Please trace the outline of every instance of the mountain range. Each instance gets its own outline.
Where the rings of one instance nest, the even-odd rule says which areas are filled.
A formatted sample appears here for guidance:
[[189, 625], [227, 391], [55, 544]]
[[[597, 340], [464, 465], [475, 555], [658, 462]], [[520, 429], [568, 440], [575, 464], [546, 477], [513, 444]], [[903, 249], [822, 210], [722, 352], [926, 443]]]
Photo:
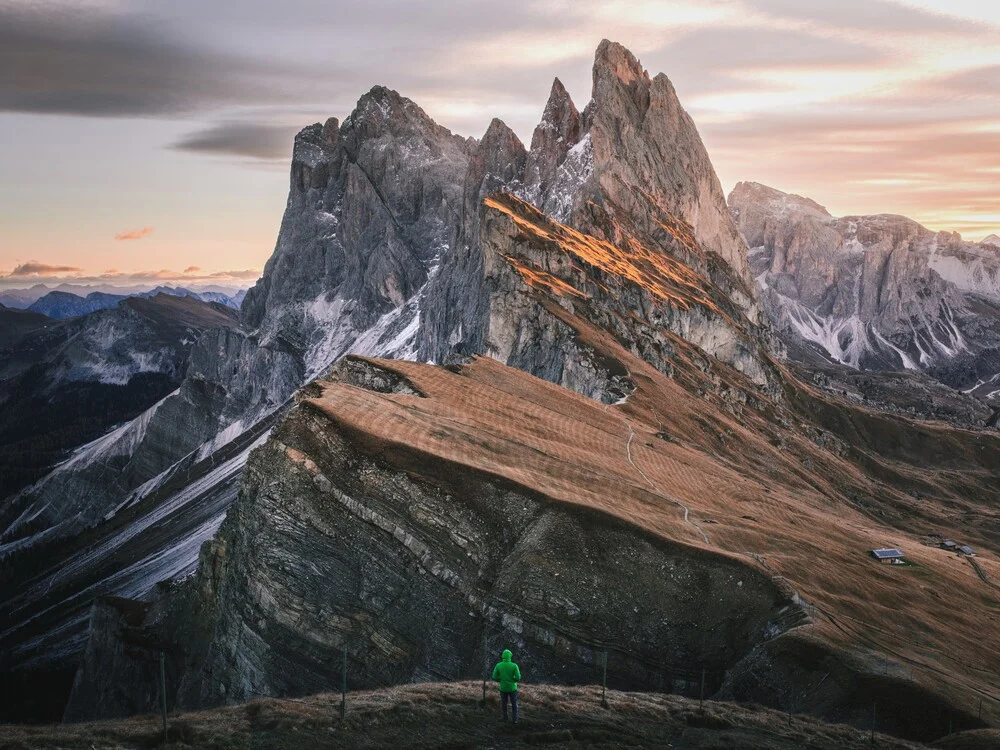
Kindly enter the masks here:
[[932, 232], [906, 217], [889, 215], [834, 217], [813, 201], [754, 183], [739, 183], [729, 195], [729, 207], [749, 246], [749, 256], [758, 290], [769, 317], [793, 361], [809, 365], [820, 382], [884, 404], [889, 400], [901, 401], [914, 413], [955, 420], [970, 427], [995, 422], [1000, 403], [1000, 250], [989, 242], [965, 243], [956, 233]]
[[127, 422], [177, 388], [186, 371], [190, 354], [196, 340], [206, 329], [235, 325], [235, 315], [229, 307], [216, 303], [206, 303], [191, 297], [160, 294], [150, 297], [120, 298], [112, 309], [101, 309], [80, 317], [60, 321], [29, 310], [0, 309], [0, 403], [3, 407], [0, 419], [0, 498], [35, 480], [66, 456], [68, 452], [104, 434], [111, 427]]
[[[664, 690], [757, 702], [864, 726], [877, 700], [882, 729], [919, 740], [1000, 720], [1000, 705], [971, 706], [997, 689], [995, 607], [998, 435], [988, 427], [995, 309], [991, 247], [929, 232], [900, 217], [833, 218], [813, 202], [744, 182], [726, 200], [702, 140], [665, 74], [650, 76], [627, 49], [605, 40], [594, 55], [592, 99], [581, 112], [557, 79], [528, 148], [498, 119], [479, 140], [456, 137], [395, 91], [375, 86], [347, 118], [308, 126], [295, 137], [288, 199], [275, 251], [232, 322], [199, 333], [179, 387], [136, 418], [94, 441], [6, 503], [0, 547], [4, 568], [0, 639], [5, 659], [5, 714], [81, 719], [151, 710], [161, 697], [149, 653], [168, 652], [167, 703], [178, 708], [217, 705], [260, 695], [299, 695], [332, 688], [343, 652], [355, 687], [478, 676], [484, 645], [514, 644], [537, 681], [586, 682], [610, 651], [609, 683], [624, 689]], [[974, 567], [939, 546], [945, 536], [973, 544], [981, 552]], [[884, 545], [904, 548], [910, 565], [881, 566], [868, 553]], [[832, 385], [868, 372], [893, 396]], [[971, 372], [984, 383], [954, 398], [948, 386]]]
[[[160, 294], [174, 296], [189, 297], [206, 302], [214, 302], [238, 310], [247, 290], [240, 290], [224, 293], [220, 291], [202, 290], [197, 292], [181, 287], [158, 286], [152, 289], [130, 290], [111, 287], [116, 292], [92, 291], [81, 294], [87, 287], [76, 289], [68, 284], [63, 286], [74, 291], [68, 291], [61, 288], [49, 291], [41, 284], [26, 290], [12, 289], [0, 294], [0, 301], [15, 309], [24, 309], [58, 319], [63, 319], [85, 315], [95, 311], [114, 308], [123, 300], [134, 297], [149, 298]], [[39, 292], [45, 292], [33, 299]]]

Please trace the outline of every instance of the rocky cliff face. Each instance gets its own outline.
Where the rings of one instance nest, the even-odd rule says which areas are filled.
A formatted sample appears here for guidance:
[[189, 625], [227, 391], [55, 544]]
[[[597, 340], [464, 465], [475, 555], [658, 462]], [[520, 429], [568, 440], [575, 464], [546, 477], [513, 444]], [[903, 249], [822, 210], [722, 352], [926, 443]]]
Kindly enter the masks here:
[[194, 346], [187, 375], [179, 389], [113, 438], [88, 447], [18, 501], [35, 518], [41, 507], [59, 525], [81, 509], [80, 501], [69, 509], [66, 498], [79, 498], [86, 510], [81, 522], [92, 523], [114, 509], [130, 494], [196, 450], [203, 458], [278, 409], [296, 389], [352, 347], [365, 352], [404, 356], [412, 345], [418, 292], [452, 240], [460, 203], [460, 186], [466, 163], [467, 143], [435, 124], [413, 103], [384, 88], [375, 88], [361, 99], [353, 115], [340, 127], [335, 119], [303, 130], [296, 138], [289, 199], [276, 249], [261, 280], [244, 299], [239, 327], [219, 327], [205, 333]]
[[[661, 227], [655, 235], [629, 235], [616, 226], [615, 243], [571, 229], [510, 194], [485, 198], [481, 223], [487, 304], [485, 352], [498, 360], [610, 404], [627, 395], [626, 377], [602, 365], [579, 341], [579, 333], [562, 319], [567, 315], [579, 317], [612, 334], [629, 349], [663, 371], [672, 373], [674, 347], [669, 334], [678, 336], [749, 377], [757, 386], [774, 391], [778, 381], [761, 333], [722, 290], [676, 257], [695, 245], [687, 233]], [[595, 205], [596, 218], [606, 218]]]
[[752, 307], [753, 293], [744, 244], [725, 207], [725, 198], [711, 162], [689, 115], [684, 111], [668, 78], [661, 73], [651, 79], [632, 54], [619, 45], [604, 41], [598, 49], [594, 73], [594, 95], [585, 115], [589, 123], [594, 160], [594, 173], [590, 188], [609, 204], [612, 215], [627, 223], [640, 222], [639, 228], [651, 234], [660, 223], [682, 222], [692, 228], [693, 237], [703, 251], [719, 254], [746, 289], [734, 299], [744, 307]]
[[[692, 120], [682, 108], [670, 82], [662, 73], [651, 79], [634, 56], [620, 45], [604, 41], [595, 53], [592, 99], [581, 115], [557, 78], [528, 152], [510, 129], [495, 119], [471, 159], [465, 185], [463, 221], [456, 251], [447, 257], [439, 278], [430, 283], [419, 334], [419, 359], [443, 362], [451, 352], [470, 353], [484, 351], [490, 321], [485, 309], [490, 292], [483, 287], [482, 258], [491, 254], [480, 232], [480, 205], [488, 195], [502, 191], [526, 201], [547, 216], [573, 229], [619, 246], [641, 241], [657, 254], [679, 261], [717, 286], [751, 325], [761, 324], [760, 309], [747, 264], [746, 247], [727, 210], [720, 184]], [[719, 338], [733, 338], [734, 333], [718, 332]], [[518, 365], [535, 372], [523, 358]]]
[[[300, 694], [330, 689], [341, 653], [347, 651], [351, 688], [422, 679], [457, 679], [478, 673], [483, 646], [513, 645], [538, 681], [587, 681], [604, 649], [613, 652], [612, 685], [691, 692], [704, 672], [709, 693], [789, 707], [811, 694], [817, 713], [862, 723], [877, 699], [885, 725], [906, 736], [928, 738], [944, 732], [950, 711], [964, 727], [978, 721], [953, 703], [964, 678], [936, 666], [937, 657], [955, 665], [980, 645], [974, 633], [989, 613], [974, 607], [961, 613], [963, 624], [942, 626], [927, 615], [938, 607], [957, 608], [983, 584], [917, 541], [915, 529], [948, 529], [952, 503], [988, 515], [1000, 442], [991, 437], [939, 426], [923, 427], [831, 401], [790, 378], [768, 355], [752, 325], [712, 281], [676, 259], [672, 249], [620, 233], [624, 247], [557, 222], [513, 194], [484, 197], [478, 222], [486, 316], [483, 345], [492, 358], [469, 357], [445, 367], [347, 357], [325, 378], [299, 391], [296, 406], [252, 456], [238, 497], [190, 588], [212, 592], [193, 608], [181, 602], [174, 617], [212, 635], [174, 666], [183, 674], [171, 700], [186, 707], [240, 700], [262, 693]], [[865, 557], [874, 540], [903, 534], [913, 559], [947, 582], [947, 587], [919, 588], [885, 575]], [[884, 621], [889, 600], [897, 623], [905, 612], [911, 627], [888, 626], [877, 638], [840, 623]], [[713, 331], [738, 344], [711, 357]], [[892, 648], [893, 672], [870, 654]], [[154, 622], [143, 628], [169, 640], [171, 632]]]
[[775, 326], [791, 340], [808, 342], [832, 360], [863, 370], [910, 370], [930, 373], [950, 385], [989, 401], [1000, 396], [996, 383], [1000, 334], [1000, 255], [984, 244], [962, 242], [958, 235], [928, 230], [905, 217], [884, 215], [835, 218], [813, 201], [753, 183], [739, 183], [729, 197], [732, 213], [751, 248], [750, 260], [761, 296]]
[[[486, 350], [488, 315], [479, 209], [485, 196], [502, 190], [525, 196], [552, 215], [621, 247], [636, 240], [691, 266], [711, 280], [752, 325], [757, 321], [756, 303], [746, 281], [745, 255], [698, 134], [664, 75], [651, 80], [628, 50], [608, 42], [601, 45], [595, 59], [593, 100], [582, 117], [557, 81], [528, 152], [505, 124], [495, 120], [480, 143], [463, 140], [432, 122], [413, 102], [379, 86], [364, 96], [342, 126], [336, 119], [304, 129], [295, 140], [289, 200], [275, 252], [242, 306], [241, 327], [208, 332], [195, 346], [188, 375], [177, 392], [125, 430], [114, 443], [86, 448], [58, 473], [71, 484], [45, 483], [19, 502], [33, 513], [42, 506], [63, 517], [61, 496], [85, 497], [90, 522], [113, 510], [127, 494], [151, 481], [194, 450], [204, 457], [278, 408], [296, 389], [348, 351], [444, 361], [453, 352], [467, 354]], [[708, 331], [697, 306], [691, 314], [700, 322], [686, 323], [687, 310], [674, 309], [673, 331], [697, 330], [700, 343], [712, 338], [711, 354], [724, 354], [743, 333], [722, 318], [708, 316], [719, 329]], [[531, 363], [526, 355], [506, 353], [529, 371], [557, 378], [552, 362]], [[105, 465], [114, 456], [116, 478], [110, 481]], [[761, 378], [760, 364], [749, 365]], [[495, 317], [497, 327], [511, 324]]]

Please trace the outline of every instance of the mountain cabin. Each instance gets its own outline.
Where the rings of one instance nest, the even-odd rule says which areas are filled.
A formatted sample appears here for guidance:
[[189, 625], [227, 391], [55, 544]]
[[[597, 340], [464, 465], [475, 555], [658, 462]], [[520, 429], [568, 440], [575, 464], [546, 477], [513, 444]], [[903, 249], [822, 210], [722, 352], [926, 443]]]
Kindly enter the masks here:
[[903, 564], [905, 555], [899, 549], [893, 548], [880, 548], [871, 550], [871, 555], [882, 564]]

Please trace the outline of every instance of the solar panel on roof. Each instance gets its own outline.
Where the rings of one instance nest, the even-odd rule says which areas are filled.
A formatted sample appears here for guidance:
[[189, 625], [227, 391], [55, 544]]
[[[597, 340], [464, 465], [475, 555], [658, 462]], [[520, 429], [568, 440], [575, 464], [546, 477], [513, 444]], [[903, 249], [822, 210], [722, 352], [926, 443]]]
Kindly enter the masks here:
[[871, 551], [877, 558], [882, 559], [900, 557], [904, 556], [900, 550], [893, 548], [887, 548], [883, 549], [878, 549]]

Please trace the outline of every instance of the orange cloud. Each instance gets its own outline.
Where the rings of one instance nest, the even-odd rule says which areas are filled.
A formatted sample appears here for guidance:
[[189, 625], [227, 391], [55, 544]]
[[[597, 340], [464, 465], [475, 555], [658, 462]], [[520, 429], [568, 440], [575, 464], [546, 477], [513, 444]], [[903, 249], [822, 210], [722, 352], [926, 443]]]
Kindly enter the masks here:
[[7, 276], [8, 277], [56, 276], [66, 274], [76, 274], [81, 273], [83, 269], [76, 267], [64, 265], [53, 265], [42, 263], [35, 261], [29, 261], [15, 267]]
[[143, 227], [142, 229], [134, 230], [129, 230], [115, 235], [115, 241], [132, 240], [138, 240], [143, 238], [150, 234], [154, 231], [153, 227]]
[[[80, 275], [83, 269], [75, 269], [75, 278], [79, 280], [98, 280], [136, 283], [151, 282], [214, 282], [229, 281], [234, 282], [254, 280], [260, 277], [260, 271], [256, 269], [245, 269], [204, 272], [202, 268], [197, 266], [189, 266], [182, 272], [169, 269], [129, 271], [121, 271], [112, 267], [98, 276]], [[53, 271], [48, 275], [59, 276], [61, 271]], [[52, 266], [48, 269], [70, 268]], [[22, 267], [18, 267], [15, 272], [20, 271]], [[36, 267], [43, 264], [31, 264]]]
[[253, 279], [257, 279], [261, 273], [257, 270], [251, 269], [246, 269], [242, 270], [235, 270], [215, 272], [209, 275], [210, 278]]

